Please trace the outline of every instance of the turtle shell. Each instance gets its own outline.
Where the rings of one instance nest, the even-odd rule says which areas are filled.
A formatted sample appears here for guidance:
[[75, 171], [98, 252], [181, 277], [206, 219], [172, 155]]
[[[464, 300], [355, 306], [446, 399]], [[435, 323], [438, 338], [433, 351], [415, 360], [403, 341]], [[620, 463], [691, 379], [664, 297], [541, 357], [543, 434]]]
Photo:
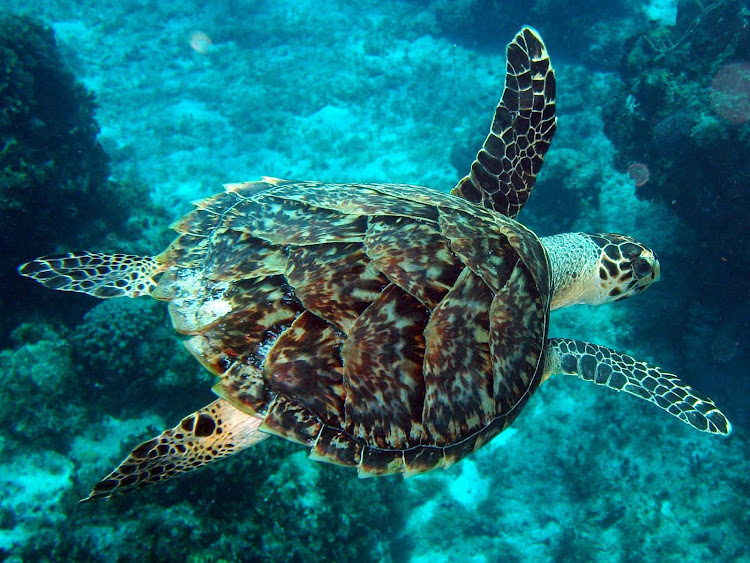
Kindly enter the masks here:
[[185, 345], [198, 360], [219, 378], [213, 390], [244, 412], [263, 418], [262, 430], [311, 447], [311, 458], [359, 468], [360, 475], [414, 474], [449, 465], [481, 447], [511, 423], [540, 382], [549, 313], [550, 287], [548, 258], [537, 236], [514, 220], [451, 195], [415, 186], [383, 184], [331, 184], [268, 180], [226, 186], [226, 192], [196, 203], [196, 209], [172, 226], [181, 234], [157, 259], [169, 265], [153, 295], [168, 302], [175, 329], [189, 336]]

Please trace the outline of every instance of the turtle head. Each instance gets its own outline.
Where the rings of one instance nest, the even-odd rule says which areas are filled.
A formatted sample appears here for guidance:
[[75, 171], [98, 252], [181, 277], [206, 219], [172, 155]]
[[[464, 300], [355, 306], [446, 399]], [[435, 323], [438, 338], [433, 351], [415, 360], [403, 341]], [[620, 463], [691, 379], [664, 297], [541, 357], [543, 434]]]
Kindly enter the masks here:
[[655, 252], [633, 238], [625, 235], [610, 233], [588, 235], [599, 248], [598, 264], [599, 268], [599, 299], [595, 304], [617, 301], [642, 292], [660, 277], [660, 267]]
[[632, 237], [611, 233], [567, 233], [541, 239], [549, 255], [552, 272], [553, 290], [552, 305], [553, 309], [581, 303], [595, 305], [618, 301], [642, 292], [660, 277], [660, 269], [658, 259], [653, 251]]

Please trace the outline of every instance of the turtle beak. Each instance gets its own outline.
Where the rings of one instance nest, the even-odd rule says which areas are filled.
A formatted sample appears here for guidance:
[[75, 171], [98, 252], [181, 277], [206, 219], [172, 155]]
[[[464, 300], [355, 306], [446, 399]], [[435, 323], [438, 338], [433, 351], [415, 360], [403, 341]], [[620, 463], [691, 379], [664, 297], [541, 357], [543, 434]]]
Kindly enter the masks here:
[[643, 249], [640, 254], [631, 261], [631, 269], [633, 277], [631, 283], [632, 290], [634, 294], [640, 293], [652, 284], [660, 279], [660, 264], [654, 252], [647, 249]]
[[[660, 265], [657, 257], [655, 253], [651, 250], [645, 249], [641, 254], [640, 259], [645, 261], [649, 266], [646, 270], [650, 269], [650, 275], [642, 276], [647, 279], [651, 278], [650, 279], [649, 283], [653, 283], [660, 280]], [[636, 276], [638, 275], [636, 271]]]
[[637, 256], [631, 259], [630, 264], [630, 270], [633, 276], [628, 286], [628, 293], [631, 295], [637, 295], [643, 291], [653, 283], [658, 281], [661, 274], [661, 270], [659, 266], [659, 261], [653, 251], [645, 248]]

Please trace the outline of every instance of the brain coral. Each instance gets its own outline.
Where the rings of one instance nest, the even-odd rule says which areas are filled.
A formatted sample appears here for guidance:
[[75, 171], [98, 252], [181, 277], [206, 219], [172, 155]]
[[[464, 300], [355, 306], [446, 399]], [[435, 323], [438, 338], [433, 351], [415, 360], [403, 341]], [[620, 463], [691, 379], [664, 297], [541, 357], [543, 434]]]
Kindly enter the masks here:
[[[165, 309], [161, 303], [147, 299], [103, 301], [88, 312], [71, 337], [74, 353], [74, 360], [82, 373], [84, 387], [97, 396], [97, 401], [112, 400], [111, 409], [123, 410], [123, 405], [141, 397], [175, 397], [186, 390], [197, 387], [206, 381], [195, 379], [205, 375], [180, 344], [169, 323]], [[101, 388], [106, 388], [109, 399], [102, 397]]]

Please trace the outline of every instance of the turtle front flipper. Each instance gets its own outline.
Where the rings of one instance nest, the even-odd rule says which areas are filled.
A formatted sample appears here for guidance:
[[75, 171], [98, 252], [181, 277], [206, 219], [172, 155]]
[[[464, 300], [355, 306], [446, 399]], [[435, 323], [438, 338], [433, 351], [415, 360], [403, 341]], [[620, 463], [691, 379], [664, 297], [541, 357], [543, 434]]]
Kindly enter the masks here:
[[18, 268], [21, 275], [32, 278], [51, 289], [84, 293], [100, 298], [126, 297], [136, 297], [150, 294], [156, 286], [155, 276], [161, 273], [166, 266], [153, 257], [122, 254], [107, 254], [87, 252], [76, 252], [42, 257], [22, 265]]
[[731, 425], [727, 418], [716, 406], [711, 399], [693, 389], [672, 374], [605, 347], [585, 342], [566, 339], [549, 339], [546, 350], [546, 365], [544, 379], [555, 373], [562, 373], [577, 376], [584, 380], [608, 387], [617, 391], [624, 391], [653, 403], [698, 430], [714, 434], [727, 435], [731, 434]]
[[556, 129], [555, 102], [556, 89], [555, 76], [544, 43], [536, 31], [525, 26], [508, 46], [504, 91], [495, 112], [490, 132], [471, 167], [470, 173], [460, 181], [451, 193], [494, 210], [509, 217], [514, 217], [521, 211], [531, 192]]
[[104, 479], [95, 485], [90, 495], [81, 502], [99, 498], [110, 498], [113, 494], [123, 493], [161, 482], [185, 472], [191, 471], [216, 460], [235, 454], [266, 439], [270, 435], [257, 430], [263, 420], [237, 409], [222, 399], [218, 399], [205, 407], [184, 418], [179, 425], [136, 447], [124, 461]]

